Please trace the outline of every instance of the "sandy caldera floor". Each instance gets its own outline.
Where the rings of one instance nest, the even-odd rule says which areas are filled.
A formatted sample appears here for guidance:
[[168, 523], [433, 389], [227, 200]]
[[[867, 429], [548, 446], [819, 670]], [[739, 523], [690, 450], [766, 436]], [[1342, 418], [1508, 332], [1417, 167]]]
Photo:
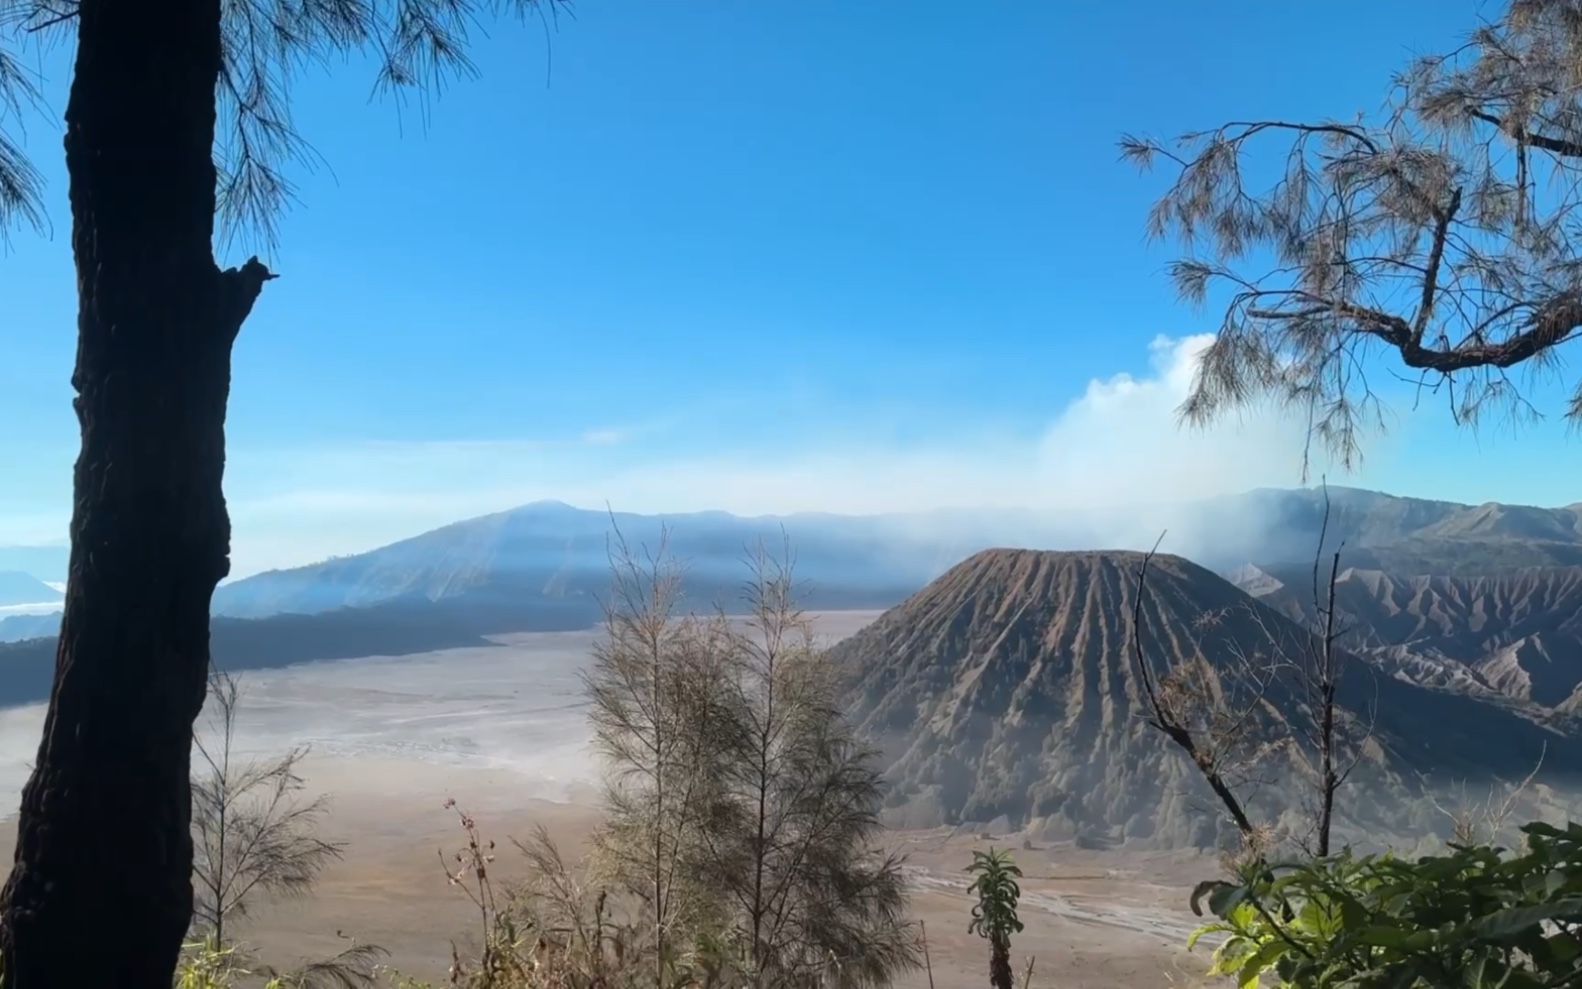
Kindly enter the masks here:
[[[500, 847], [494, 875], [508, 885], [526, 872], [510, 841], [543, 824], [569, 859], [577, 858], [598, 815], [586, 750], [586, 719], [578, 677], [593, 639], [591, 633], [531, 633], [502, 638], [495, 646], [413, 656], [322, 663], [245, 675], [238, 738], [241, 754], [269, 756], [306, 742], [314, 751], [301, 766], [312, 796], [323, 792], [333, 800], [321, 833], [346, 843], [344, 858], [328, 867], [311, 898], [258, 907], [232, 931], [258, 948], [266, 961], [282, 967], [335, 954], [356, 939], [388, 948], [390, 968], [417, 977], [443, 982], [455, 940], [465, 959], [479, 942], [477, 910], [449, 884], [438, 854], [459, 849], [465, 839], [445, 799], [453, 798]], [[940, 832], [893, 832], [888, 838], [908, 854], [913, 873], [913, 914], [926, 925], [935, 989], [987, 985], [987, 943], [968, 934], [967, 864], [974, 849], [994, 844], [1012, 848], [1026, 875], [1021, 916], [1028, 927], [1013, 943], [1017, 973], [1035, 956], [1035, 987], [1149, 987], [1201, 984], [1207, 950], [1188, 955], [1182, 946], [1196, 923], [1186, 907], [1192, 884], [1219, 872], [1211, 857], [1092, 851], [1039, 843], [1025, 849], [1019, 837]], [[0, 711], [0, 813], [11, 814], [36, 746], [44, 709], [36, 705]], [[816, 615], [820, 634], [837, 639], [869, 622], [874, 613], [848, 612]], [[0, 854], [9, 859], [14, 824], [0, 823]], [[900, 984], [928, 987], [928, 975], [919, 971]]]
[[[478, 913], [460, 891], [448, 885], [439, 855], [460, 849], [464, 836], [445, 800], [451, 796], [500, 847], [495, 876], [507, 884], [525, 875], [525, 866], [508, 839], [525, 835], [542, 823], [570, 859], [579, 852], [598, 813], [593, 793], [575, 792], [571, 803], [522, 797], [526, 782], [512, 772], [446, 767], [396, 760], [311, 757], [304, 765], [312, 791], [333, 795], [322, 834], [346, 842], [344, 858], [328, 867], [312, 897], [260, 905], [232, 930], [279, 967], [332, 955], [359, 940], [389, 948], [388, 966], [401, 973], [444, 983], [454, 941], [465, 959], [478, 942]], [[1028, 929], [1013, 942], [1018, 976], [1032, 955], [1035, 987], [1149, 987], [1202, 984], [1206, 949], [1188, 955], [1182, 946], [1195, 921], [1185, 907], [1191, 884], [1214, 871], [1213, 861], [1199, 857], [1083, 851], [1041, 843], [1025, 849], [1018, 837], [939, 832], [893, 832], [891, 839], [908, 853], [914, 881], [913, 914], [925, 924], [937, 989], [986, 985], [986, 943], [966, 932], [970, 906], [963, 869], [973, 849], [995, 844], [1012, 847], [1026, 874], [1021, 915]], [[0, 854], [8, 854], [15, 834], [9, 821], [0, 832]], [[927, 987], [928, 975], [921, 971], [902, 980], [902, 986]]]

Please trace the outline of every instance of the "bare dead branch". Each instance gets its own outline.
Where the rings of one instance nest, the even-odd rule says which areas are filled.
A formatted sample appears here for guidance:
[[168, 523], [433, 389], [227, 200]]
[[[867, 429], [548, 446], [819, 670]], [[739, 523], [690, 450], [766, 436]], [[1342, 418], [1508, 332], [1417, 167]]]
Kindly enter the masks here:
[[1318, 545], [1315, 551], [1313, 592], [1320, 624], [1310, 648], [1310, 661], [1303, 669], [1303, 681], [1309, 696], [1309, 712], [1316, 711], [1316, 736], [1313, 740], [1318, 753], [1317, 786], [1318, 808], [1315, 824], [1317, 857], [1330, 855], [1336, 794], [1344, 780], [1337, 763], [1338, 721], [1337, 697], [1346, 656], [1337, 650], [1336, 644], [1341, 631], [1337, 623], [1336, 593], [1343, 544], [1332, 553], [1323, 602], [1319, 602], [1319, 568], [1327, 538], [1332, 507], [1326, 483], [1323, 489], [1324, 508]]
[[1131, 639], [1134, 664], [1147, 706], [1145, 717], [1150, 725], [1160, 731], [1188, 757], [1217, 798], [1246, 843], [1255, 841], [1259, 832], [1249, 817], [1241, 801], [1225, 776], [1221, 762], [1216, 756], [1213, 743], [1200, 733], [1194, 734], [1182, 707], [1192, 698], [1172, 696], [1169, 685], [1162, 684], [1146, 654], [1143, 644], [1148, 571], [1163, 536], [1144, 556], [1137, 571], [1138, 585], [1133, 604]]
[[1547, 751], [1546, 745], [1528, 775], [1514, 785], [1491, 784], [1487, 793], [1481, 801], [1473, 802], [1467, 799], [1464, 782], [1460, 788], [1460, 797], [1455, 808], [1447, 808], [1433, 795], [1428, 796], [1432, 806], [1451, 821], [1452, 829], [1450, 844], [1467, 848], [1481, 843], [1498, 841], [1520, 801], [1536, 778], [1542, 767]]

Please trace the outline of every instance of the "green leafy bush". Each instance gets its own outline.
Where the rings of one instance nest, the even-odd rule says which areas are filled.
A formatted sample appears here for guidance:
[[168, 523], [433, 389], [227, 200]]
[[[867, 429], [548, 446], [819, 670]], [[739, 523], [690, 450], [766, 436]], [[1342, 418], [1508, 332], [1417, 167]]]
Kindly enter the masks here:
[[1537, 822], [1523, 826], [1526, 850], [1520, 854], [1487, 845], [1453, 846], [1451, 853], [1408, 860], [1389, 855], [1354, 856], [1349, 853], [1299, 864], [1253, 864], [1244, 869], [1239, 882], [1205, 881], [1193, 892], [1192, 909], [1201, 916], [1204, 900], [1216, 920], [1195, 932], [1189, 946], [1208, 933], [1226, 936], [1215, 952], [1212, 974], [1233, 975], [1244, 988], [1272, 976], [1280, 986], [1308, 989], [1390, 987], [1394, 989], [1478, 989], [1497, 986], [1512, 989], [1582, 985], [1582, 825], [1571, 823], [1565, 830]]

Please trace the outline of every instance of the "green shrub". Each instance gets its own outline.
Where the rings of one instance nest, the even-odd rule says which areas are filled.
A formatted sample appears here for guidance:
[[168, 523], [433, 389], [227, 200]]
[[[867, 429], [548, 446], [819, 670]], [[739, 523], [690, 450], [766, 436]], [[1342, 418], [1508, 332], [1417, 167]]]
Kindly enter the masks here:
[[1272, 975], [1280, 986], [1308, 989], [1390, 987], [1394, 989], [1478, 989], [1495, 986], [1512, 989], [1582, 985], [1582, 825], [1572, 823], [1565, 830], [1536, 822], [1523, 826], [1526, 850], [1519, 854], [1488, 845], [1453, 846], [1451, 853], [1408, 860], [1389, 855], [1367, 856], [1340, 855], [1298, 864], [1247, 866], [1238, 882], [1206, 881], [1193, 892], [1192, 909], [1201, 916], [1203, 901], [1217, 921], [1195, 931], [1189, 947], [1207, 933], [1227, 935], [1215, 952], [1212, 974], [1233, 975], [1244, 988]]

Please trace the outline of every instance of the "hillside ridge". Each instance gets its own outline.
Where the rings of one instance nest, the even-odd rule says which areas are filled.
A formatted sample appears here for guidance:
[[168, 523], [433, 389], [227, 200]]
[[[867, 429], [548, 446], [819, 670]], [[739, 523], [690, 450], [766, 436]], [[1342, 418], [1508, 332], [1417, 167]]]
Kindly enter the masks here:
[[[1350, 631], [1345, 639], [1349, 647], [1371, 654], [1414, 679], [1488, 690], [1558, 711], [1582, 712], [1582, 567], [1536, 567], [1483, 576], [1418, 575], [1399, 576], [1372, 569], [1351, 567], [1342, 571], [1336, 583], [1336, 606]], [[1288, 583], [1274, 588], [1247, 587], [1250, 592], [1291, 618], [1312, 621], [1315, 606], [1309, 576], [1303, 581], [1292, 575]]]

